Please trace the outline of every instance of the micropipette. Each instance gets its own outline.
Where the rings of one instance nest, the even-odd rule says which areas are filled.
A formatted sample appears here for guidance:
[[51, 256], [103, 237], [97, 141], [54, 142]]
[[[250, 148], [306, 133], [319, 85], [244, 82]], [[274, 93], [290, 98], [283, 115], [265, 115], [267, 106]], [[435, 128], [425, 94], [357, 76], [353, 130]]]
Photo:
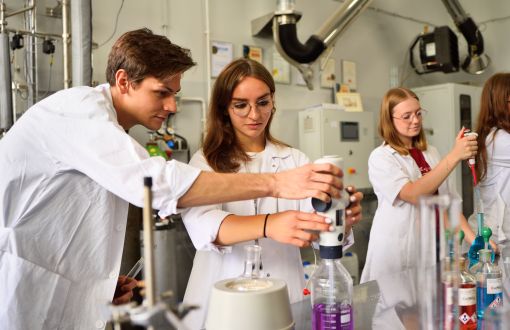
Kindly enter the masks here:
[[[475, 166], [475, 158], [469, 158], [468, 163], [468, 165], [471, 171], [473, 179], [473, 185], [476, 186], [477, 186], [477, 178]], [[475, 132], [466, 131], [464, 134], [464, 136], [474, 136], [478, 137], [478, 134]]]

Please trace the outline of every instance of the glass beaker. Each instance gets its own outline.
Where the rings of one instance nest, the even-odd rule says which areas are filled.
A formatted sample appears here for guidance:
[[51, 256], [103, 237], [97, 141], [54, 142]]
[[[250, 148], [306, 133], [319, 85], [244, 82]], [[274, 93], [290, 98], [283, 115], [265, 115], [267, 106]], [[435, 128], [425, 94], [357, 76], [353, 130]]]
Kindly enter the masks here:
[[458, 303], [459, 267], [458, 263], [460, 246], [457, 234], [460, 228], [461, 200], [456, 196], [448, 194], [440, 195], [427, 195], [419, 198], [419, 214], [415, 229], [417, 241], [416, 254], [418, 301], [421, 329], [435, 329], [439, 328], [450, 329], [458, 328]]

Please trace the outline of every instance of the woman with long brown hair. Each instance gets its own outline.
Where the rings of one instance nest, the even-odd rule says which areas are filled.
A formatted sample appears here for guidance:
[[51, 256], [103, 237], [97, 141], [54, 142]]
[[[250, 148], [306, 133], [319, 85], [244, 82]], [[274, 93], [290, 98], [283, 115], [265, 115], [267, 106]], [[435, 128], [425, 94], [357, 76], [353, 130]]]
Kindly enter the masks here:
[[[374, 150], [369, 157], [369, 178], [378, 199], [378, 205], [371, 230], [366, 262], [361, 278], [362, 283], [386, 274], [397, 273], [408, 267], [414, 267], [416, 239], [414, 235], [417, 211], [416, 205], [419, 197], [428, 194], [441, 193], [457, 193], [447, 180], [448, 176], [459, 162], [474, 156], [478, 150], [475, 136], [463, 136], [464, 128], [458, 133], [454, 148], [441, 160], [436, 148], [427, 143], [422, 123], [426, 110], [422, 109], [417, 94], [406, 88], [393, 88], [386, 93], [381, 104], [379, 126], [379, 133], [383, 140], [383, 144]], [[461, 226], [466, 235], [466, 241], [471, 242], [474, 238], [474, 234], [468, 225], [465, 217], [461, 214]]]
[[[286, 280], [291, 303], [301, 300], [305, 282], [299, 247], [309, 246], [318, 236], [309, 231], [329, 231], [329, 221], [313, 213], [310, 200], [292, 201], [279, 198], [260, 198], [252, 200], [191, 208], [183, 212], [183, 220], [197, 251], [184, 299], [184, 303], [200, 305], [200, 310], [194, 311], [185, 319], [191, 329], [198, 329], [204, 325], [209, 293], [214, 283], [220, 280], [237, 277], [242, 273], [244, 260], [244, 245], [259, 244], [262, 248], [262, 275]], [[308, 158], [301, 152], [274, 138], [270, 132], [270, 125], [276, 110], [274, 97], [275, 85], [270, 72], [260, 63], [247, 59], [238, 59], [228, 65], [218, 76], [213, 88], [210, 105], [207, 132], [203, 148], [192, 157], [190, 164], [203, 170], [227, 173], [245, 172], [256, 173], [275, 173], [297, 167], [309, 162]], [[353, 206], [346, 211], [348, 227], [361, 219], [359, 202], [363, 195], [352, 190]]]
[[479, 179], [480, 190], [484, 208], [485, 218], [485, 225], [489, 226], [492, 230], [494, 241], [499, 242], [510, 239], [510, 211], [508, 206], [510, 202], [510, 86], [510, 73], [496, 73], [485, 84], [482, 91], [480, 111], [477, 123], [478, 141], [479, 151], [476, 157], [476, 172]]

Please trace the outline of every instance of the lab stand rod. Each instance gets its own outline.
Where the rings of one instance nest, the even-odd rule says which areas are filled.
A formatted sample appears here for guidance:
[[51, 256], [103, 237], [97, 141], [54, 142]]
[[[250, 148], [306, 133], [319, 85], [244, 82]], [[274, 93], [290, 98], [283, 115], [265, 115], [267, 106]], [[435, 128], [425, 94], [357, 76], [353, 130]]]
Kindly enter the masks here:
[[64, 68], [63, 72], [64, 78], [64, 88], [66, 89], [70, 87], [69, 68], [69, 42], [70, 38], [68, 25], [69, 13], [69, 0], [62, 0], [62, 23], [63, 27], [62, 31], [63, 31], [62, 35], [63, 53], [63, 64]]
[[37, 45], [36, 41], [35, 32], [37, 29], [37, 13], [36, 0], [31, 0], [30, 2], [32, 10], [28, 11], [28, 18], [26, 21], [25, 27], [29, 30], [31, 36], [28, 41], [27, 45], [27, 49], [30, 49], [30, 52], [28, 62], [28, 68], [30, 68], [31, 74], [30, 72], [31, 79], [29, 79], [30, 83], [29, 96], [29, 101], [28, 106], [34, 105], [37, 101], [38, 95], [38, 85], [39, 87], [37, 71], [38, 73], [38, 66]]
[[49, 37], [58, 39], [62, 39], [62, 35], [50, 33], [40, 32], [33, 32], [21, 29], [17, 29], [5, 28], [5, 31], [12, 33], [16, 33], [26, 35], [34, 35], [35, 37], [42, 38], [47, 38]]
[[31, 10], [35, 8], [35, 3], [27, 7], [7, 13], [4, 14], [4, 16], [5, 18], [17, 15]]
[[155, 291], [155, 270], [153, 249], [154, 247], [153, 222], [152, 207], [152, 177], [144, 177], [144, 196], [143, 219], [143, 233], [144, 255], [144, 271], [145, 289], [146, 293], [145, 300], [148, 307], [152, 307], [156, 304]]

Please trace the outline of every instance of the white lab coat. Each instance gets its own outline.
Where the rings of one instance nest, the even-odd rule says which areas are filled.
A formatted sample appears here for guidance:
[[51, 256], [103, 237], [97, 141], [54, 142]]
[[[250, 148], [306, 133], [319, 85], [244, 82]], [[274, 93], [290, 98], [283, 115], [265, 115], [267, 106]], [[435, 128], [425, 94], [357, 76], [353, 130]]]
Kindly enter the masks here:
[[[221, 247], [214, 244], [220, 226], [224, 218], [229, 214], [244, 215], [255, 215], [255, 206], [253, 200], [248, 200], [221, 204], [190, 208], [182, 213], [184, 223], [197, 251], [184, 299], [184, 303], [200, 305], [200, 309], [191, 312], [184, 320], [187, 326], [192, 330], [201, 329], [205, 323], [210, 292], [215, 282], [225, 279], [238, 277], [243, 273], [245, 256], [244, 246], [254, 244], [254, 241], [239, 243], [232, 246]], [[299, 248], [272, 240], [263, 238], [259, 240], [262, 249], [261, 256], [264, 272], [268, 276], [285, 280], [288, 286], [290, 302], [294, 303], [303, 299], [302, 291], [305, 285], [304, 274]], [[295, 168], [310, 163], [308, 159], [301, 151], [291, 148], [278, 146], [267, 141], [262, 157], [261, 173], [275, 173]], [[267, 197], [256, 199], [258, 214], [274, 213], [289, 210], [313, 211], [310, 199], [298, 201]], [[191, 159], [190, 164], [206, 171], [212, 171], [202, 152], [198, 151]], [[346, 242], [346, 247], [353, 244], [352, 231]], [[239, 172], [246, 172], [246, 168], [242, 165]]]
[[[408, 268], [416, 265], [415, 260], [417, 240], [415, 233], [416, 227], [417, 207], [400, 199], [398, 195], [405, 184], [416, 181], [421, 177], [421, 173], [413, 158], [409, 155], [402, 156], [394, 149], [388, 145], [381, 145], [372, 152], [369, 158], [369, 178], [378, 200], [378, 206], [373, 220], [365, 265], [361, 277], [360, 283], [378, 279], [382, 275], [390, 273], [398, 273]], [[434, 168], [441, 159], [436, 148], [429, 145], [427, 150], [423, 152], [425, 158], [430, 167]], [[439, 194], [451, 193], [458, 197], [452, 185], [446, 180], [439, 188]]]
[[0, 293], [0, 329], [103, 329], [107, 320], [107, 303], [111, 302], [119, 273], [128, 207], [128, 201], [139, 206], [143, 205], [143, 176], [153, 176], [154, 207], [164, 215], [175, 213], [178, 198], [185, 193], [199, 174], [197, 169], [174, 161], [168, 162], [158, 156], [150, 158], [146, 150], [129, 136], [118, 123], [108, 84], [94, 88], [80, 87], [61, 91], [45, 99], [28, 110], [0, 142]]
[[510, 211], [507, 206], [510, 202], [510, 134], [501, 129], [496, 131], [494, 127], [486, 139], [487, 153], [487, 174], [485, 179], [480, 182], [480, 190], [484, 208], [484, 225], [490, 227], [492, 231], [492, 235], [491, 239], [497, 242], [510, 239]]

